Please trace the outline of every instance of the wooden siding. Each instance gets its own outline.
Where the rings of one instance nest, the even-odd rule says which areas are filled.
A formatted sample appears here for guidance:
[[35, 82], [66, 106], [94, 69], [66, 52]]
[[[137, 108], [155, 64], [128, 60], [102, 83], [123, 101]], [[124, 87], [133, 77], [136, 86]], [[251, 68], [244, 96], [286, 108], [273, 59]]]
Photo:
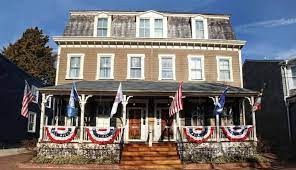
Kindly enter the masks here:
[[114, 68], [114, 80], [126, 80], [127, 76], [127, 54], [145, 54], [145, 80], [150, 81], [158, 81], [159, 67], [159, 61], [158, 54], [174, 54], [176, 57], [176, 81], [188, 81], [188, 60], [187, 55], [204, 55], [205, 77], [206, 82], [217, 82], [217, 69], [216, 56], [227, 56], [232, 57], [233, 78], [233, 82], [219, 82], [221, 83], [228, 84], [234, 86], [240, 86], [240, 79], [239, 56], [238, 51], [219, 51], [201, 50], [167, 49], [139, 49], [107, 48], [61, 48], [59, 69], [58, 76], [58, 84], [70, 83], [73, 80], [66, 80], [67, 58], [67, 54], [72, 53], [85, 53], [83, 76], [84, 80], [96, 80], [97, 62], [97, 53], [115, 53]]

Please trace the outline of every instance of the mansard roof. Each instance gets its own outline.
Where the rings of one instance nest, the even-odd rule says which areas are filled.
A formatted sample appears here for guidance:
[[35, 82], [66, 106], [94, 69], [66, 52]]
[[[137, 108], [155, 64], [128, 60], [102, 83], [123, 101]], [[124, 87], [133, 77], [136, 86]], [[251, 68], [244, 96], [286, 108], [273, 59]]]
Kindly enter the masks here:
[[[82, 81], [76, 82], [76, 86], [79, 93], [89, 94], [108, 95], [115, 95], [118, 88], [120, 81], [122, 84], [122, 89], [124, 94], [130, 95], [141, 96], [174, 95], [178, 87], [179, 82], [171, 82], [149, 81], [127, 81], [99, 80], [97, 81]], [[183, 87], [183, 92], [185, 96], [211, 96], [220, 95], [226, 87], [229, 87], [228, 96], [240, 96], [242, 97], [247, 96], [253, 96], [258, 94], [258, 92], [238, 87], [230, 86], [223, 84], [219, 83], [197, 82], [184, 82]], [[58, 86], [45, 87], [38, 90], [43, 93], [60, 95], [63, 94], [69, 95], [72, 83], [57, 85]]]
[[[76, 10], [70, 12], [70, 16], [66, 26], [64, 30], [63, 36], [85, 36], [92, 37], [94, 33], [94, 24], [95, 16], [100, 13], [107, 13], [112, 16], [111, 19], [111, 36], [115, 37], [136, 38], [136, 16], [141, 13], [146, 11], [136, 11], [131, 12], [121, 11], [110, 11], [106, 10], [102, 11], [92, 10]], [[236, 38], [228, 15], [214, 14], [189, 13], [185, 12], [167, 12], [147, 11], [145, 12], [153, 12], [167, 16], [168, 35], [166, 36], [169, 38], [191, 38], [191, 18], [197, 16], [202, 16], [207, 18], [208, 30], [209, 39], [214, 39], [235, 40]]]

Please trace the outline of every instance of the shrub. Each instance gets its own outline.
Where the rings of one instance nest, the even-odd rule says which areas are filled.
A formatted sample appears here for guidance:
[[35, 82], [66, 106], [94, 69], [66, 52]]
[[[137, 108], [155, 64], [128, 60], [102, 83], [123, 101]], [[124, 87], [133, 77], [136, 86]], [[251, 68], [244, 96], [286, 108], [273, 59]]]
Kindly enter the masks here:
[[30, 151], [34, 151], [35, 148], [37, 144], [37, 139], [33, 138], [35, 139], [30, 139], [22, 140], [21, 142], [21, 146], [25, 148]]
[[47, 158], [43, 156], [37, 156], [32, 158], [32, 162], [37, 163], [51, 163], [52, 158], [51, 160], [51, 158]]

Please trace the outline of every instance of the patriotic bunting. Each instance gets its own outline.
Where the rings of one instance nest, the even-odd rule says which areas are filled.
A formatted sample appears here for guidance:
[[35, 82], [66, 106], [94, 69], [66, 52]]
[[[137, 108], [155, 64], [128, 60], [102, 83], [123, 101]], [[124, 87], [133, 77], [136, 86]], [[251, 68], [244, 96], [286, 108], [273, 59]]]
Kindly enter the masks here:
[[188, 141], [196, 143], [202, 143], [206, 141], [210, 138], [214, 131], [214, 127], [206, 126], [201, 126], [199, 127], [186, 127], [183, 129], [186, 136], [188, 140]]
[[232, 127], [221, 127], [222, 130], [225, 136], [232, 142], [240, 142], [245, 141], [252, 129], [252, 126], [234, 126]]
[[75, 126], [67, 127], [57, 127], [51, 126], [53, 127], [46, 127], [46, 131], [47, 135], [52, 142], [61, 144], [64, 143], [68, 143], [72, 141], [76, 135], [76, 128]]
[[117, 129], [113, 127], [105, 128], [99, 128], [91, 127], [87, 127], [86, 130], [87, 133], [89, 138], [92, 142], [92, 143], [104, 145], [105, 144], [109, 144], [113, 143], [116, 138], [117, 138], [120, 133], [120, 129]]

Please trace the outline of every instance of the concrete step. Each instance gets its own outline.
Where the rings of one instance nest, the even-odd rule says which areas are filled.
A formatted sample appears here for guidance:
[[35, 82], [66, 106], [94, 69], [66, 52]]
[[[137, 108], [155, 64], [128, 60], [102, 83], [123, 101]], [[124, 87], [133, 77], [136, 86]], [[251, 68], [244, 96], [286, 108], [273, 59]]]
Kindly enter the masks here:
[[124, 153], [126, 151], [136, 151], [134, 152], [143, 151], [164, 151], [162, 152], [175, 151], [176, 149], [176, 147], [124, 147], [123, 149]]
[[136, 169], [138, 170], [153, 169], [164, 169], [171, 170], [178, 169], [182, 169], [182, 165], [141, 165], [137, 166], [131, 165], [120, 165], [120, 169], [134, 169], [132, 170]]
[[181, 161], [179, 160], [153, 160], [149, 161], [145, 160], [140, 160], [136, 161], [121, 161], [120, 164], [123, 165], [138, 165], [136, 166], [141, 165], [180, 165], [181, 163]]
[[167, 152], [155, 151], [150, 152], [142, 151], [135, 152], [131, 152], [127, 151], [129, 152], [122, 152], [122, 156], [178, 156], [178, 155], [177, 151], [171, 151]]
[[179, 160], [179, 157], [177, 156], [123, 156], [121, 160], [122, 161], [130, 161], [145, 160], [149, 161], [152, 160]]

